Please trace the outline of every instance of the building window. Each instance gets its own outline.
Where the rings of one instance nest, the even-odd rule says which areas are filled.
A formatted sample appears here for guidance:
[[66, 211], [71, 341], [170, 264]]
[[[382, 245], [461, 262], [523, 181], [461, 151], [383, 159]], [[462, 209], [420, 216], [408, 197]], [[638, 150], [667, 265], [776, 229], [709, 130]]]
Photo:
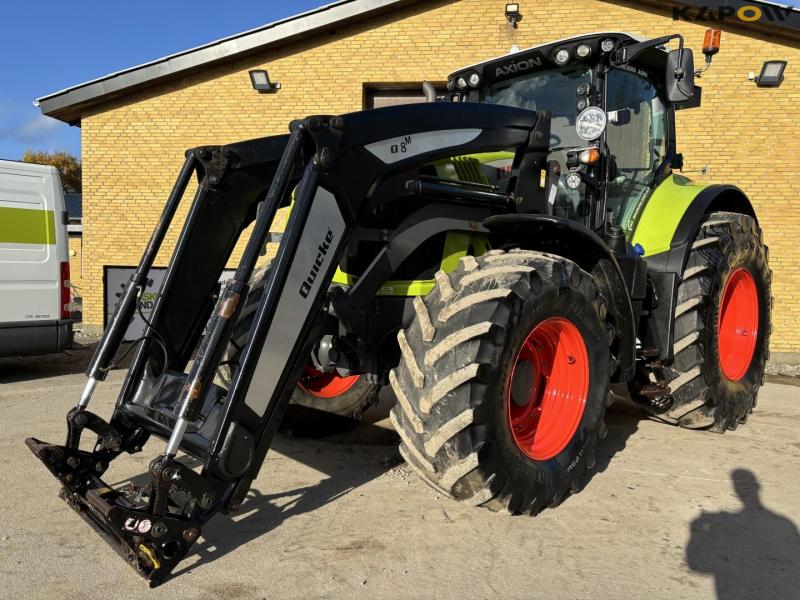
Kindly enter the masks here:
[[[375, 84], [364, 84], [363, 104], [365, 109], [378, 108], [404, 104], [423, 103], [425, 99], [422, 89], [422, 82], [417, 83]], [[434, 83], [438, 95], [443, 95], [446, 91], [445, 85], [440, 83]]]

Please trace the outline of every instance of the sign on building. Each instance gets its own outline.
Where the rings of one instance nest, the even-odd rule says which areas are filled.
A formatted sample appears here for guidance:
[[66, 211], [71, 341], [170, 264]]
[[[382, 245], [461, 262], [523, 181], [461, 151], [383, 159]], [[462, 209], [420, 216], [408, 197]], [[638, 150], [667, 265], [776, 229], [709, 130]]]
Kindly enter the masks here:
[[[165, 268], [152, 267], [149, 273], [149, 280], [145, 290], [141, 295], [139, 301], [140, 315], [137, 311], [125, 334], [124, 341], [135, 341], [143, 336], [146, 326], [141, 316], [150, 321], [167, 269]], [[126, 285], [136, 268], [131, 266], [104, 266], [104, 327], [108, 323], [124, 291]], [[223, 270], [220, 281], [227, 280], [233, 276], [235, 270]]]

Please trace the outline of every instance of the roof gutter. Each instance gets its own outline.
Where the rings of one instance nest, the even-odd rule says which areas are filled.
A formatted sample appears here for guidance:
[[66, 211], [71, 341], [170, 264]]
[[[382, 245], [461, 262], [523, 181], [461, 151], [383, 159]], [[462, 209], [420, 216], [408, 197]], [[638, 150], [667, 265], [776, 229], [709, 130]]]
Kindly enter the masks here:
[[[34, 103], [43, 114], [73, 125], [79, 125], [85, 109], [165, 81], [176, 76], [185, 76], [208, 65], [237, 59], [273, 46], [287, 43], [300, 36], [310, 35], [396, 7], [422, 0], [340, 0], [322, 7], [150, 62], [123, 70], [38, 98]], [[636, 0], [642, 4], [673, 12], [673, 18], [701, 23], [707, 22], [709, 26], [729, 25], [758, 31], [795, 41], [800, 40], [800, 10], [787, 6], [760, 0]], [[746, 22], [736, 17], [736, 11], [746, 6], [757, 6], [763, 14], [758, 21]], [[721, 10], [732, 14], [722, 21], [697, 16], [706, 13], [719, 15]]]
[[389, 7], [406, 3], [411, 0], [341, 0], [317, 9], [191, 49], [123, 70], [40, 97], [34, 103], [43, 114], [73, 125], [79, 125], [83, 111], [86, 107], [113, 99], [138, 89], [152, 85], [178, 75], [185, 75], [199, 68], [214, 63], [236, 59], [304, 35], [310, 35], [349, 21], [370, 16]]

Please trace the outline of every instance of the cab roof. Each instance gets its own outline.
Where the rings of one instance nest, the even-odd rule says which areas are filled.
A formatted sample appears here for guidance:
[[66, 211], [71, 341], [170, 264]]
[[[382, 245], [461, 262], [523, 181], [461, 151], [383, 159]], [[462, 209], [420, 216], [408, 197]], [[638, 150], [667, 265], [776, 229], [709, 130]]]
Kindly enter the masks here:
[[[454, 71], [447, 79], [454, 83], [458, 77], [476, 72], [480, 75], [481, 82], [485, 84], [520, 75], [524, 72], [550, 68], [555, 65], [554, 60], [555, 53], [562, 48], [569, 49], [571, 57], [570, 65], [582, 59], [576, 59], [575, 48], [582, 43], [589, 44], [592, 53], [584, 60], [591, 63], [601, 54], [609, 54], [622, 46], [643, 41], [647, 38], [632, 33], [610, 31], [582, 34], [549, 42], [486, 60]], [[635, 60], [656, 69], [665, 64], [667, 53], [663, 49], [653, 48], [644, 52]], [[614, 48], [609, 52], [603, 53], [600, 47], [600, 42], [610, 38], [614, 43]]]
[[453, 76], [457, 73], [491, 62], [520, 56], [532, 50], [540, 50], [556, 44], [565, 44], [578, 41], [588, 37], [594, 37], [623, 36], [635, 41], [644, 41], [645, 37], [625, 32], [593, 32], [551, 41], [524, 49], [517, 50], [476, 63], [462, 67], [451, 73], [449, 77]]

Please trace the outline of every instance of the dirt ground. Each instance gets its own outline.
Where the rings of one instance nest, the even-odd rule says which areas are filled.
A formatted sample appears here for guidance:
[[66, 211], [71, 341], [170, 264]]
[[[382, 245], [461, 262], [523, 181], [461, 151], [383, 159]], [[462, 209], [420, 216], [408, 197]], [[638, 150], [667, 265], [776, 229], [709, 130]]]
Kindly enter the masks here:
[[[503, 516], [457, 504], [428, 488], [400, 461], [383, 402], [357, 428], [306, 439], [307, 430], [279, 436], [247, 501], [235, 517], [215, 516], [173, 579], [151, 591], [98, 536], [57, 497], [58, 484], [26, 448], [22, 440], [31, 435], [50, 441], [63, 440], [66, 412], [81, 394], [88, 351], [84, 349], [67, 356], [0, 360], [0, 598], [109, 598], [428, 598], [800, 598], [800, 390], [788, 376], [766, 384], [748, 424], [724, 435], [677, 429], [648, 420], [633, 406], [615, 404], [608, 418], [609, 434], [599, 451], [597, 472], [582, 492], [536, 518]], [[146, 470], [147, 462], [164, 447], [154, 439], [139, 456], [119, 458], [105, 479], [116, 483]], [[125, 372], [116, 371], [99, 387], [91, 408], [107, 417]]]

